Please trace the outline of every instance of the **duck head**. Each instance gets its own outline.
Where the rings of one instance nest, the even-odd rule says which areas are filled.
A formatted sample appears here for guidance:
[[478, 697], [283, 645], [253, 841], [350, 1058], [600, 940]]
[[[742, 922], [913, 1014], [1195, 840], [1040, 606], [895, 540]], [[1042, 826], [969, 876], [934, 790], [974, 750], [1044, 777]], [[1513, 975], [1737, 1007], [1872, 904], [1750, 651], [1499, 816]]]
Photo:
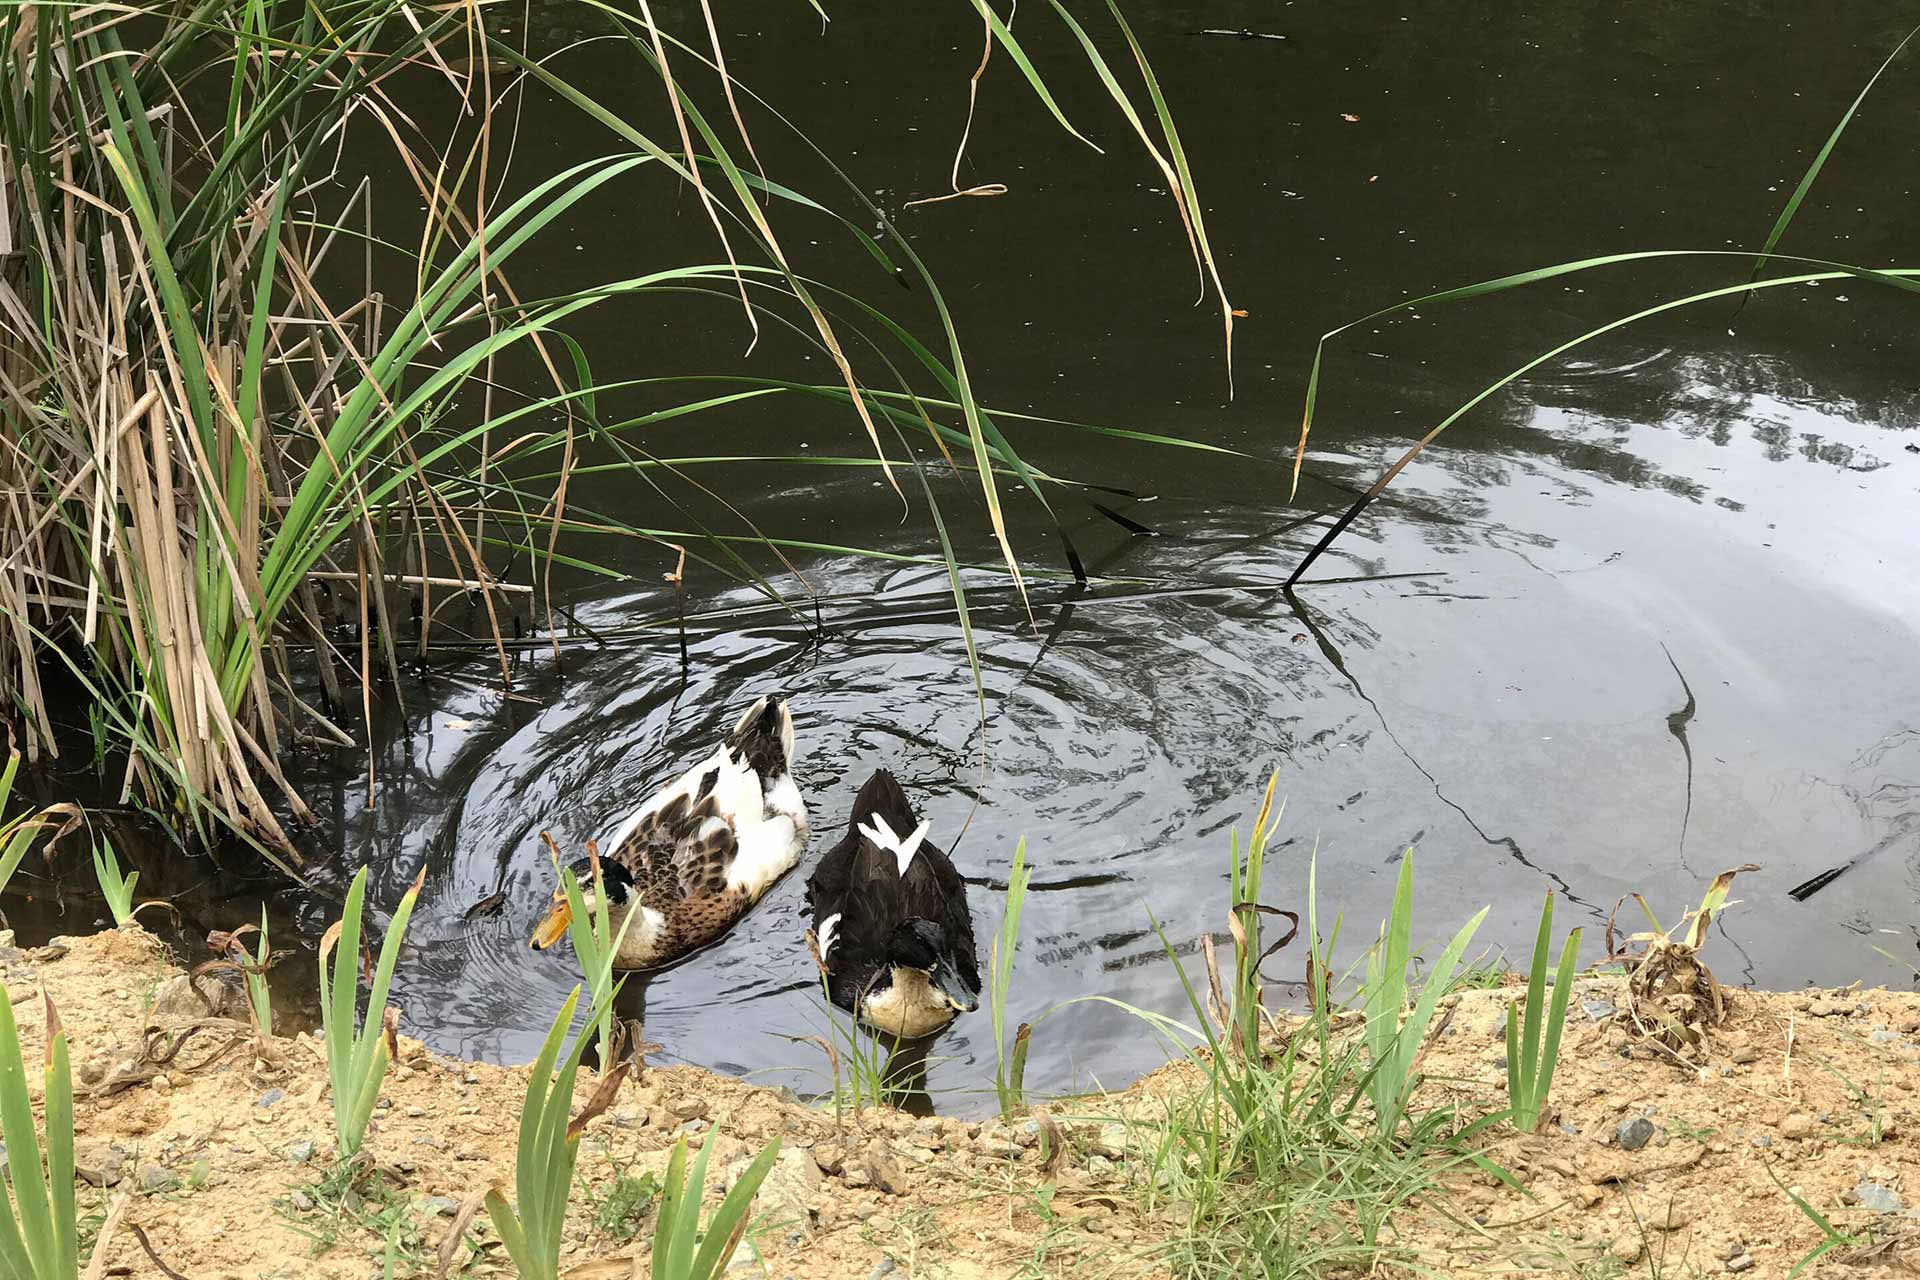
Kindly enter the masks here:
[[960, 1013], [978, 1009], [979, 995], [962, 974], [958, 952], [949, 935], [932, 921], [924, 918], [910, 918], [897, 925], [889, 941], [888, 960], [894, 968], [924, 973], [930, 988]]
[[[631, 872], [619, 863], [603, 858], [600, 862], [600, 878], [606, 897], [609, 922], [616, 934], [636, 900], [635, 883]], [[567, 934], [572, 918], [572, 909], [563, 889], [553, 894], [550, 912], [538, 923], [530, 944], [537, 949], [548, 949]], [[568, 867], [581, 887], [583, 905], [590, 914], [597, 909], [597, 899], [593, 880], [592, 859], [582, 857]]]

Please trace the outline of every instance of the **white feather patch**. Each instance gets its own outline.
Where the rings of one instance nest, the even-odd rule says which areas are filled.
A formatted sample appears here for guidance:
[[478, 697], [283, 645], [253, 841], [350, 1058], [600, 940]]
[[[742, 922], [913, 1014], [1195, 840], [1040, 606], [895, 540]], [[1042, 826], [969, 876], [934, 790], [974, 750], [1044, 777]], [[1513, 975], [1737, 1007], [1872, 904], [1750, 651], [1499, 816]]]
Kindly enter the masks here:
[[930, 821], [922, 821], [909, 836], [904, 839], [894, 832], [883, 817], [876, 814], [871, 819], [872, 826], [865, 826], [860, 829], [862, 834], [875, 845], [896, 855], [900, 875], [904, 877], [921, 844], [930, 830]]
[[818, 932], [818, 937], [822, 959], [826, 959], [829, 955], [835, 938], [836, 929], [842, 917], [842, 913], [835, 913], [821, 922]]

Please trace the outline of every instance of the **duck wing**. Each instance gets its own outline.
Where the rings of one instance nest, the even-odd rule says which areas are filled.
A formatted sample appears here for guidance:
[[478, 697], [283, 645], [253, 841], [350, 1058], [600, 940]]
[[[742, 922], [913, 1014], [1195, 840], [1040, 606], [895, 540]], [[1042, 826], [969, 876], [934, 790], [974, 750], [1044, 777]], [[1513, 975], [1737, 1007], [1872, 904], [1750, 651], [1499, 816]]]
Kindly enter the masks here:
[[966, 885], [948, 855], [930, 842], [922, 840], [901, 882], [906, 916], [933, 920], [954, 945], [961, 976], [977, 997], [981, 990], [973, 925], [966, 901]]
[[[644, 903], [659, 910], [695, 897], [716, 895], [724, 891], [740, 845], [733, 815], [740, 800], [759, 806], [757, 779], [723, 748], [643, 805], [617, 832], [606, 855], [632, 872]], [[753, 797], [739, 794], [751, 785]]]

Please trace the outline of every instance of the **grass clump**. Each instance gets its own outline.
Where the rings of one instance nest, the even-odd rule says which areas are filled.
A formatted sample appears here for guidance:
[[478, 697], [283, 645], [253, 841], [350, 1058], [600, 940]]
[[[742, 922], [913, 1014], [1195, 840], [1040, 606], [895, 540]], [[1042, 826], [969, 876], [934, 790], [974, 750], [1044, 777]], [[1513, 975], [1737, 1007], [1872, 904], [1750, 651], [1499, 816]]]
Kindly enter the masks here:
[[[1281, 1017], [1264, 1007], [1263, 963], [1299, 936], [1297, 916], [1259, 903], [1273, 810], [1271, 785], [1252, 835], [1244, 846], [1235, 838], [1230, 866], [1232, 965], [1215, 963], [1207, 938], [1208, 988], [1198, 992], [1170, 944], [1166, 945], [1198, 1023], [1188, 1060], [1199, 1075], [1198, 1087], [1164, 1092], [1153, 1113], [1125, 1117], [1127, 1151], [1147, 1211], [1178, 1214], [1164, 1258], [1180, 1277], [1306, 1277], [1394, 1262], [1389, 1227], [1394, 1215], [1417, 1198], [1435, 1197], [1449, 1176], [1471, 1167], [1489, 1168], [1473, 1147], [1487, 1120], [1467, 1120], [1448, 1105], [1421, 1106], [1420, 1053], [1433, 1031], [1437, 1006], [1468, 976], [1461, 959], [1485, 912], [1457, 932], [1420, 983], [1412, 978], [1413, 859], [1404, 858], [1393, 910], [1364, 962], [1364, 974], [1350, 1008], [1341, 1002], [1332, 958], [1339, 920], [1326, 938], [1320, 932], [1312, 864], [1307, 888], [1307, 1009], [1297, 1017]], [[1274, 915], [1293, 918], [1293, 928], [1270, 942], [1263, 937], [1262, 921]], [[1167, 1035], [1189, 1032], [1169, 1020], [1135, 1010]]]
[[660, 1180], [650, 1171], [635, 1174], [629, 1165], [617, 1160], [609, 1151], [608, 1158], [614, 1175], [604, 1187], [588, 1191], [592, 1220], [591, 1231], [597, 1237], [618, 1242], [633, 1240], [642, 1232], [641, 1220], [653, 1206], [660, 1193]]
[[[319, 993], [340, 1159], [349, 1159], [360, 1150], [387, 1067], [396, 1049], [397, 1012], [388, 1008], [386, 1000], [401, 941], [424, 878], [424, 869], [402, 898], [390, 922], [375, 968], [365, 1018], [355, 1018], [361, 955], [362, 911], [367, 870], [362, 866], [350, 884], [342, 919], [329, 927], [319, 947]], [[333, 973], [328, 975], [330, 952]]]
[[1582, 932], [1578, 927], [1570, 932], [1563, 946], [1548, 1005], [1546, 991], [1554, 902], [1551, 890], [1546, 895], [1528, 977], [1523, 1014], [1508, 1006], [1506, 1024], [1506, 1036], [1511, 1122], [1522, 1132], [1538, 1132], [1551, 1119], [1547, 1104], [1556, 1067]]
[[1370, 1063], [1366, 1083], [1381, 1133], [1392, 1134], [1405, 1116], [1418, 1082], [1418, 1059], [1441, 997], [1450, 991], [1468, 944], [1488, 912], [1484, 907], [1449, 942], [1416, 992], [1408, 977], [1411, 954], [1414, 864], [1410, 848], [1403, 856], [1392, 911], [1367, 959], [1367, 978], [1362, 989], [1365, 1035]]

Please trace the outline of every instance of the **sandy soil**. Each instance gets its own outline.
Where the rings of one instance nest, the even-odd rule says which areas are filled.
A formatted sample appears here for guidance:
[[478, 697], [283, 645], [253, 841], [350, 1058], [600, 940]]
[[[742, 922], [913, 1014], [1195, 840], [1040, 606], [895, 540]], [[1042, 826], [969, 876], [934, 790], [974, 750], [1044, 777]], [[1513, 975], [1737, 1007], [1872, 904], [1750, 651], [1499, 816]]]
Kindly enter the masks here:
[[[1920, 1145], [1914, 1140], [1920, 996], [1882, 991], [1741, 994], [1703, 1064], [1685, 1070], [1646, 1051], [1604, 1016], [1619, 994], [1616, 979], [1582, 978], [1555, 1088], [1559, 1123], [1541, 1137], [1508, 1137], [1490, 1152], [1525, 1188], [1478, 1175], [1460, 1180], [1446, 1206], [1409, 1208], [1396, 1230], [1429, 1274], [1514, 1273], [1783, 1276], [1824, 1237], [1781, 1188], [1790, 1186], [1843, 1230], [1876, 1243], [1834, 1250], [1803, 1274], [1859, 1274], [1862, 1268], [1905, 1268], [1920, 1190]], [[398, 1242], [399, 1274], [431, 1274], [460, 1203], [495, 1182], [509, 1183], [525, 1071], [441, 1059], [404, 1038], [368, 1143], [384, 1191], [350, 1191], [331, 1178], [332, 1124], [320, 1044], [310, 1035], [258, 1047], [244, 1024], [210, 1018], [158, 941], [129, 928], [26, 953], [0, 944], [0, 967], [33, 1062], [44, 1039], [43, 989], [53, 999], [74, 1046], [82, 1214], [130, 1196], [123, 1223], [140, 1226], [165, 1265], [188, 1279], [379, 1276], [390, 1230]], [[757, 1205], [763, 1217], [729, 1274], [773, 1277], [1157, 1276], [1168, 1214], [1144, 1212], [1132, 1181], [1141, 1172], [1096, 1118], [1197, 1078], [1176, 1065], [1124, 1094], [1057, 1106], [1072, 1154], [1049, 1175], [1041, 1166], [1037, 1123], [915, 1118], [881, 1109], [846, 1116], [692, 1068], [646, 1068], [584, 1139], [567, 1249], [578, 1278], [628, 1276], [651, 1219], [616, 1221], [605, 1200], [618, 1179], [661, 1169], [677, 1137], [719, 1126], [716, 1171], [782, 1134], [785, 1150]], [[1502, 1008], [1511, 991], [1464, 992], [1426, 1067], [1470, 1111], [1498, 1108], [1503, 1084]], [[452, 1257], [469, 1274], [511, 1272], [481, 1213]], [[109, 1262], [123, 1274], [160, 1275], [126, 1225], [114, 1234]]]

